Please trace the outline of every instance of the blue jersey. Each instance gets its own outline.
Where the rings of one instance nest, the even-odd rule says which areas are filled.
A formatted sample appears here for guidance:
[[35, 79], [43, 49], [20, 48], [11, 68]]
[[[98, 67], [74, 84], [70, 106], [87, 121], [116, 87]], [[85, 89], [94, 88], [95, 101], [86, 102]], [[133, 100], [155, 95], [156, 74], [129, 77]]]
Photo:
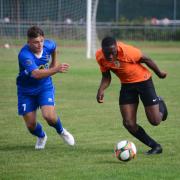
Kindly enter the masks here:
[[21, 49], [18, 56], [19, 64], [19, 72], [16, 82], [18, 89], [18, 93], [23, 93], [32, 95], [36, 95], [41, 91], [45, 89], [48, 89], [53, 87], [52, 80], [51, 76], [40, 79], [36, 79], [31, 76], [31, 72], [36, 69], [48, 69], [49, 67], [49, 63], [51, 59], [51, 55], [54, 51], [56, 49], [56, 45], [54, 41], [50, 40], [45, 40], [44, 43], [43, 47], [43, 51], [41, 57], [36, 57], [34, 53], [30, 50], [29, 45], [27, 44]]

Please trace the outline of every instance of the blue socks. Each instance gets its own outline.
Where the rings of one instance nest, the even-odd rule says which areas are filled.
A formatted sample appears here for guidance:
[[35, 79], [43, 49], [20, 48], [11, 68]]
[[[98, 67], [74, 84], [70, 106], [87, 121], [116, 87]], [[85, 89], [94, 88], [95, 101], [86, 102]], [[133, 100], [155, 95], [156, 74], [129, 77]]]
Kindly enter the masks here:
[[55, 128], [58, 134], [61, 134], [63, 130], [63, 127], [59, 117], [58, 118], [56, 124], [50, 125], [51, 126]]
[[[38, 121], [34, 130], [29, 130], [31, 134], [33, 134], [35, 136], [42, 138], [45, 136], [45, 133], [42, 129], [42, 127], [40, 123]], [[58, 134], [61, 134], [63, 130], [63, 126], [62, 125], [59, 116], [56, 123], [56, 124], [49, 125], [55, 128]]]
[[41, 124], [37, 122], [36, 126], [34, 130], [29, 130], [31, 134], [32, 134], [38, 137], [43, 138], [45, 135], [44, 130], [43, 132]]

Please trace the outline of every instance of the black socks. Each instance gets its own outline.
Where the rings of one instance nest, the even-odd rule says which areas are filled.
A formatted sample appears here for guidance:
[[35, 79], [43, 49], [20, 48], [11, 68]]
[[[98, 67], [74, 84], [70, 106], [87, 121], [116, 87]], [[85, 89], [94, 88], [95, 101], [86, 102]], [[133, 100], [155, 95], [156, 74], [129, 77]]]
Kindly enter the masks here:
[[148, 146], [152, 148], [156, 146], [157, 146], [158, 143], [154, 140], [148, 135], [146, 133], [142, 127], [138, 125], [138, 130], [134, 133], [133, 133], [129, 131], [131, 134], [143, 143]]

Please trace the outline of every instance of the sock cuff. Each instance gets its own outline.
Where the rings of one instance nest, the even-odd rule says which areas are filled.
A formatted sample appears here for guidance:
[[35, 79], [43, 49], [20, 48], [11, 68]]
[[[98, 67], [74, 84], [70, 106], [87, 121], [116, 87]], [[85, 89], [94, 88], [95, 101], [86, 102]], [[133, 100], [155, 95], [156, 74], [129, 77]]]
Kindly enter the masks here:
[[44, 131], [42, 129], [42, 125], [38, 122], [37, 121], [36, 126], [34, 130], [29, 130], [31, 134], [32, 134], [38, 137], [43, 138], [45, 135]]

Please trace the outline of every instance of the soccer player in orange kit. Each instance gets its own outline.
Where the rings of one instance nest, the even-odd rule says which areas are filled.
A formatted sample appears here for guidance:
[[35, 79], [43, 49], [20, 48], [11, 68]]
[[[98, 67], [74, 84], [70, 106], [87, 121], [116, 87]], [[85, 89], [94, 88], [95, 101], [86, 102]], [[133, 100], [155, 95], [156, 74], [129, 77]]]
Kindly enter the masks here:
[[[104, 93], [105, 89], [110, 85], [111, 81], [111, 71], [120, 79], [121, 84], [121, 88], [119, 98], [119, 102], [120, 110], [123, 120], [123, 125], [132, 135], [138, 139], [143, 143], [151, 148], [151, 149], [144, 154], [148, 155], [153, 154], [159, 154], [163, 152], [162, 146], [149, 136], [141, 126], [137, 124], [137, 112], [139, 101], [139, 96], [143, 104], [148, 121], [153, 125], [156, 126], [160, 124], [160, 122], [166, 120], [168, 113], [166, 105], [163, 99], [157, 95], [153, 84], [151, 72], [147, 69], [149, 68], [160, 78], [165, 79], [168, 73], [161, 71], [153, 60], [143, 54], [140, 49], [134, 47], [121, 42], [117, 42], [113, 37], [106, 37], [102, 40], [101, 49], [97, 50], [96, 55], [96, 59], [100, 67], [100, 71], [102, 72], [102, 77], [100, 85], [97, 94], [96, 98], [98, 103], [103, 103]], [[145, 64], [146, 66], [142, 65]]]

